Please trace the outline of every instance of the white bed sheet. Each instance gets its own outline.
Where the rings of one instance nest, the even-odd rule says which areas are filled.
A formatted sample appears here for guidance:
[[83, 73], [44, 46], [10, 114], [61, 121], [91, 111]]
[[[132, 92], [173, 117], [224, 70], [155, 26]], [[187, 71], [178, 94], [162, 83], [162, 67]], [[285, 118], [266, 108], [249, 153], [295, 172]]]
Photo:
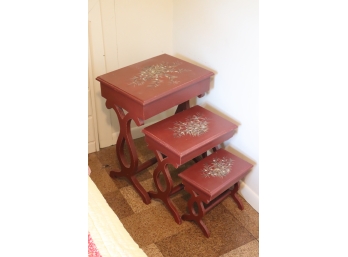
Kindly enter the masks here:
[[125, 257], [145, 257], [147, 256], [126, 230], [117, 216], [109, 206], [99, 190], [88, 175], [88, 227], [90, 235], [102, 257], [116, 257], [120, 256]]

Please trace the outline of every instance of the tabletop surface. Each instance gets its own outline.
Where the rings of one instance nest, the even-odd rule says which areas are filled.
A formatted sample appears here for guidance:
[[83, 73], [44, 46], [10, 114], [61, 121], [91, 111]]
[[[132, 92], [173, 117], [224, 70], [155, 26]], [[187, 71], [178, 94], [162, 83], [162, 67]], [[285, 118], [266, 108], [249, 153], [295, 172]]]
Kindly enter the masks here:
[[96, 78], [99, 81], [109, 86], [114, 90], [122, 92], [136, 101], [142, 104], [150, 102], [179, 90], [187, 86], [198, 82], [208, 78], [214, 75], [214, 73], [198, 66], [166, 54], [163, 54], [137, 63], [102, 75]]
[[[230, 153], [223, 149], [221, 149], [213, 153], [206, 158], [192, 166], [187, 169], [179, 174], [179, 177], [185, 181], [193, 185], [209, 196], [209, 199], [213, 199], [225, 190], [232, 186], [231, 183], [235, 183], [245, 176], [248, 172], [253, 166], [252, 164]], [[230, 171], [224, 176], [220, 176], [217, 171], [221, 172], [224, 168]], [[207, 171], [211, 174], [217, 173], [216, 175], [208, 175]]]
[[[180, 158], [194, 152], [198, 148], [206, 146], [218, 139], [234, 133], [238, 126], [237, 125], [210, 111], [197, 105], [189, 109], [167, 118], [147, 127], [142, 130], [145, 135], [145, 140], [152, 138], [156, 143], [156, 148], [162, 150], [163, 154], [170, 156], [172, 152], [175, 159], [178, 163]], [[195, 157], [202, 153], [198, 153]], [[208, 147], [205, 151], [210, 149]]]

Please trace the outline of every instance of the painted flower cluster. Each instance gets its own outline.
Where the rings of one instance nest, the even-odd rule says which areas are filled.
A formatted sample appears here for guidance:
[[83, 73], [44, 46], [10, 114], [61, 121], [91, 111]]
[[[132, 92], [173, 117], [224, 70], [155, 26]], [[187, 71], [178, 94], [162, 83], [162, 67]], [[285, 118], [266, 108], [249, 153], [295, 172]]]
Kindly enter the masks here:
[[203, 175], [206, 177], [223, 177], [227, 175], [231, 170], [233, 164], [233, 160], [231, 159], [224, 158], [220, 159], [218, 158], [216, 159], [214, 158], [212, 163], [210, 164], [205, 164], [203, 170]]
[[183, 69], [179, 69], [176, 67], [180, 65], [180, 63], [171, 63], [173, 64], [165, 63], [159, 63], [161, 64], [157, 64], [143, 68], [140, 72], [139, 75], [133, 77], [131, 82], [129, 85], [137, 86], [142, 85], [146, 82], [150, 82], [147, 87], [156, 87], [160, 85], [164, 80], [162, 80], [166, 78], [170, 83], [171, 84], [176, 84], [180, 81], [176, 80], [179, 77], [176, 75], [189, 70]]
[[195, 115], [187, 117], [185, 121], [183, 122], [176, 122], [174, 123], [174, 127], [169, 129], [174, 130], [174, 137], [178, 138], [186, 135], [195, 136], [199, 136], [207, 132], [208, 130], [208, 120], [204, 117], [203, 117], [198, 113]]

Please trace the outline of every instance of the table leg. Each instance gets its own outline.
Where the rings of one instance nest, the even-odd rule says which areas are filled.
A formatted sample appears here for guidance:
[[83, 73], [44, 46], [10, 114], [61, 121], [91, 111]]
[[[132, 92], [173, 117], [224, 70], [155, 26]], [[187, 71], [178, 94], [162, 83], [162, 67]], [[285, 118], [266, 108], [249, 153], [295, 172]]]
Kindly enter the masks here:
[[[183, 189], [183, 185], [181, 184], [173, 188], [173, 182], [169, 171], [167, 167], [169, 162], [167, 157], [163, 158], [163, 156], [160, 152], [156, 150], [155, 152], [157, 159], [158, 165], [154, 171], [153, 177], [157, 192], [152, 191], [148, 192], [151, 198], [160, 199], [166, 206], [173, 216], [176, 223], [181, 224], [182, 222], [181, 218], [178, 211], [172, 202], [170, 198], [171, 195]], [[163, 176], [165, 181], [165, 187], [161, 186], [160, 176], [161, 172]]]
[[[189, 221], [195, 221], [196, 223], [200, 228], [206, 237], [210, 237], [210, 232], [206, 225], [205, 224], [202, 219], [206, 212], [203, 202], [201, 201], [199, 197], [191, 188], [185, 186], [185, 190], [189, 192], [191, 196], [189, 200], [188, 201], [187, 208], [189, 213], [183, 214], [182, 216], [182, 220]], [[197, 210], [196, 211], [195, 204], [197, 208]]]
[[[136, 178], [136, 174], [156, 163], [156, 159], [155, 157], [140, 165], [139, 166], [139, 162], [134, 142], [131, 133], [131, 121], [134, 120], [130, 113], [125, 114], [122, 108], [115, 105], [111, 105], [111, 106], [107, 104], [107, 107], [113, 108], [117, 114], [120, 126], [120, 133], [117, 140], [116, 147], [116, 154], [120, 164], [122, 170], [116, 171], [111, 171], [109, 176], [113, 178], [120, 177], [125, 177], [131, 183], [142, 199], [145, 204], [149, 204], [151, 202], [151, 198]], [[128, 163], [125, 154], [125, 145], [129, 151], [130, 159]], [[142, 121], [137, 119], [136, 123], [141, 123], [136, 125], [141, 125]]]
[[[191, 196], [188, 202], [187, 207], [189, 213], [182, 215], [182, 220], [191, 221], [195, 221], [196, 223], [200, 228], [203, 232], [206, 237], [210, 237], [210, 232], [208, 228], [206, 226], [202, 219], [205, 214], [207, 213], [220, 203], [229, 196], [231, 195], [233, 198], [238, 190], [238, 186], [233, 189], [234, 190], [228, 189], [209, 203], [208, 204], [204, 204], [202, 199], [200, 197], [194, 190], [194, 189], [187, 185], [186, 184], [185, 189], [185, 190], [190, 193]], [[197, 210], [195, 209], [195, 205], [196, 203]]]
[[[135, 175], [140, 172], [149, 167], [157, 162], [157, 160], [155, 157], [151, 159], [140, 165], [138, 165], [138, 161], [139, 162], [134, 143], [131, 133], [131, 122], [133, 119], [138, 126], [145, 124], [144, 122], [138, 118], [132, 117], [131, 113], [125, 114], [123, 109], [109, 101], [107, 101], [106, 106], [108, 109], [113, 108], [117, 115], [120, 127], [120, 132], [116, 144], [116, 154], [120, 164], [122, 170], [114, 171], [110, 171], [110, 177], [115, 178], [120, 177], [124, 177], [128, 179], [140, 196], [145, 204], [148, 204], [152, 201], [149, 195], [139, 182]], [[179, 104], [175, 113], [177, 113], [190, 108], [190, 104], [189, 101], [182, 102], [184, 103]], [[125, 154], [125, 146], [129, 149], [130, 160], [128, 164]], [[167, 205], [169, 206], [173, 206], [169, 198]], [[182, 219], [178, 216], [180, 221], [179, 225]]]
[[239, 209], [241, 210], [245, 209], [244, 208], [242, 201], [237, 197], [237, 193], [239, 189], [239, 182], [235, 183], [233, 190], [232, 189], [230, 194], [233, 199], [236, 203]]
[[185, 101], [187, 102], [184, 102], [178, 105], [176, 110], [175, 114], [180, 112], [184, 110], [186, 110], [190, 108], [190, 104], [189, 101]]

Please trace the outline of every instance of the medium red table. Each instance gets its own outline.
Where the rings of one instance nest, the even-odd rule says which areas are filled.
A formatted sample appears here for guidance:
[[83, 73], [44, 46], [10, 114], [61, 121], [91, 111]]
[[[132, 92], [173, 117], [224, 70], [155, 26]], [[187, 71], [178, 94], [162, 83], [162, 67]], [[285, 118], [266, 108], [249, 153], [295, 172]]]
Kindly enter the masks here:
[[[106, 106], [108, 109], [113, 108], [117, 115], [120, 126], [120, 132], [116, 144], [116, 155], [122, 168], [118, 171], [110, 171], [110, 177], [124, 177], [129, 180], [142, 198], [144, 203], [149, 204], [151, 200], [149, 195], [136, 178], [136, 174], [156, 163], [156, 158], [153, 158], [140, 165], [131, 133], [131, 122], [133, 119], [137, 127], [143, 125], [146, 120], [172, 107], [177, 106], [176, 113], [180, 112], [189, 108], [189, 100], [195, 97], [202, 97], [209, 90], [210, 84], [210, 77], [214, 75], [212, 72], [190, 63], [166, 54], [163, 54], [138, 63], [107, 73], [96, 78], [100, 82], [101, 88], [101, 94], [106, 100]], [[125, 143], [129, 150], [130, 158], [128, 162], [125, 156]]]

